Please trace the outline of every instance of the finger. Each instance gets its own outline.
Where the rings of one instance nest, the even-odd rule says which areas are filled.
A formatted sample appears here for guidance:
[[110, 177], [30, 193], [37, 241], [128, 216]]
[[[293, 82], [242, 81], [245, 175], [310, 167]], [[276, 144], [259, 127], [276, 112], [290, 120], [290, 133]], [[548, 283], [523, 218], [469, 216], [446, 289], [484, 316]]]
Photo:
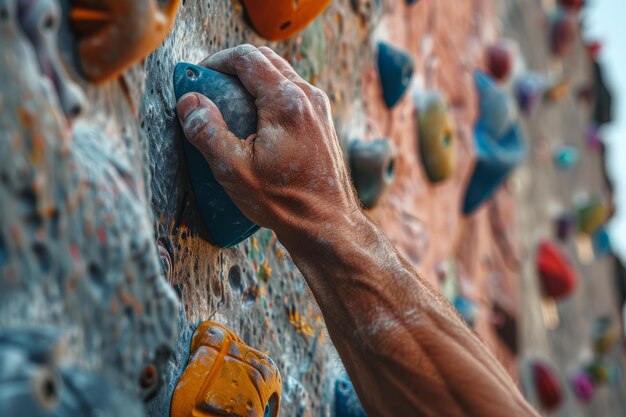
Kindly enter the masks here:
[[208, 68], [221, 72], [238, 76], [241, 82], [252, 95], [257, 98], [273, 94], [285, 84], [289, 82], [273, 64], [255, 47], [249, 44], [245, 44], [218, 52], [202, 61], [199, 65]]
[[263, 46], [258, 49], [262, 54], [266, 56], [271, 63], [289, 80], [303, 90], [311, 102], [317, 103], [324, 106], [330, 105], [326, 94], [320, 89], [312, 85], [301, 77], [291, 66], [286, 60], [274, 52], [270, 47]]
[[247, 154], [247, 149], [244, 141], [239, 140], [229, 129], [218, 108], [211, 100], [204, 96], [196, 93], [188, 93], [178, 101], [176, 110], [182, 127], [189, 142], [201, 152], [209, 164], [216, 178], [222, 177], [227, 174], [232, 174], [236, 165], [242, 163]]
[[263, 46], [257, 49], [273, 64], [284, 77], [295, 83], [306, 83], [306, 81], [300, 77], [297, 73], [287, 61], [270, 48], [265, 46]]

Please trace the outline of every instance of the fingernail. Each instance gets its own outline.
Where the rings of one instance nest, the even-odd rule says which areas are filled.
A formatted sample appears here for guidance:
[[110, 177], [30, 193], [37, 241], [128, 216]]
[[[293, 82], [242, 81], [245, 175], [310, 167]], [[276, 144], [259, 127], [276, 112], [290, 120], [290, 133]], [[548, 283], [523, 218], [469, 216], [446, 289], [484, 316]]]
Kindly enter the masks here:
[[199, 99], [196, 93], [187, 93], [181, 97], [177, 104], [177, 113], [179, 118], [181, 122], [184, 122], [192, 112], [198, 108], [199, 104]]

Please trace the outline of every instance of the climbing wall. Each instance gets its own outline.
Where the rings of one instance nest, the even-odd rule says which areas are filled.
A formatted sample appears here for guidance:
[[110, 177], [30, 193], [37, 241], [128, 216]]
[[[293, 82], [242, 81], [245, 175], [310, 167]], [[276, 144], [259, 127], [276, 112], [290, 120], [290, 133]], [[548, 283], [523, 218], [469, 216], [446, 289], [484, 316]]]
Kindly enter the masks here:
[[[620, 312], [613, 280], [612, 257], [590, 255], [589, 239], [582, 234], [570, 237], [566, 242], [559, 244], [574, 266], [580, 278], [579, 285], [571, 296], [553, 305], [544, 303], [535, 267], [536, 246], [544, 239], [555, 239], [555, 218], [565, 212], [574, 212], [578, 206], [589, 198], [597, 198], [611, 206], [611, 194], [605, 178], [603, 152], [588, 141], [586, 134], [592, 115], [592, 107], [577, 99], [576, 94], [568, 94], [558, 102], [543, 101], [538, 108], [524, 119], [524, 126], [528, 134], [530, 153], [514, 178], [516, 205], [518, 209], [518, 234], [523, 253], [520, 278], [524, 298], [521, 333], [523, 348], [520, 363], [526, 378], [523, 385], [527, 395], [538, 408], [539, 403], [529, 370], [529, 362], [538, 359], [551, 361], [565, 392], [563, 404], [553, 415], [564, 416], [622, 416], [626, 409], [624, 383], [603, 384], [597, 387], [595, 394], [588, 405], [577, 399], [570, 382], [573, 376], [585, 366], [596, 361], [617, 369], [621, 373], [624, 367], [622, 348], [613, 349], [602, 358], [593, 349], [594, 322], [601, 317], [609, 317], [616, 323], [620, 322]], [[547, 15], [553, 6], [536, 1], [502, 3], [500, 13], [505, 30], [503, 34], [518, 41], [522, 54], [520, 65], [527, 71], [533, 71], [558, 79], [569, 79], [572, 86], [586, 85], [591, 78], [592, 67], [579, 32], [571, 50], [561, 61], [550, 56], [546, 41], [548, 30]], [[580, 152], [580, 161], [567, 172], [560, 170], [553, 161], [554, 151], [565, 145], [571, 146]]]
[[[348, 157], [352, 143], [387, 138], [395, 150], [394, 180], [369, 214], [424, 277], [453, 300], [462, 299], [470, 303], [473, 327], [513, 377], [518, 378], [516, 323], [522, 319], [522, 358], [535, 354], [555, 358], [566, 371], [579, 358], [571, 340], [581, 340], [589, 327], [573, 318], [611, 312], [609, 304], [597, 303], [599, 311], [588, 311], [583, 290], [561, 308], [564, 326], [550, 333], [538, 312], [540, 296], [532, 266], [534, 245], [541, 235], [550, 233], [548, 210], [557, 193], [531, 173], [549, 167], [536, 157], [535, 148], [546, 142], [546, 131], [559, 130], [559, 140], [580, 140], [579, 131], [566, 121], [577, 114], [571, 103], [546, 110], [523, 126], [531, 140], [531, 157], [518, 173], [471, 217], [460, 214], [464, 191], [475, 161], [473, 124], [479, 114], [473, 72], [484, 65], [484, 48], [505, 33], [527, 46], [528, 65], [539, 72], [548, 58], [533, 48], [546, 29], [532, 26], [542, 10], [534, 1], [460, 0], [423, 0], [412, 5], [402, 0], [336, 0], [307, 28], [284, 42], [268, 42], [253, 30], [239, 0], [181, 0], [170, 34], [143, 44], [136, 39], [167, 31], [156, 23], [149, 5], [160, 4], [172, 18], [177, 1], [136, 1], [133, 7], [116, 9], [117, 1], [0, 0], [0, 277], [0, 354], [13, 348], [36, 368], [72, 367], [88, 373], [102, 393], [122, 390], [130, 396], [117, 408], [131, 414], [144, 399], [147, 416], [168, 417], [172, 393], [187, 363], [192, 334], [199, 323], [208, 319], [230, 328], [247, 344], [272, 357], [282, 376], [281, 416], [334, 416], [335, 384], [343, 370], [326, 332], [322, 316], [302, 277], [271, 230], [261, 230], [234, 248], [220, 249], [199, 237], [200, 220], [182, 147], [183, 139], [176, 116], [172, 76], [177, 61], [196, 63], [214, 52], [244, 43], [268, 45], [284, 56], [305, 79], [328, 92], [337, 132]], [[454, 121], [456, 155], [453, 174], [442, 183], [431, 184], [420, 162], [416, 97], [433, 90], [446, 95]], [[385, 105], [376, 60], [379, 41], [407, 51], [414, 61], [414, 73], [406, 93], [391, 110]], [[567, 189], [558, 188], [562, 205], [582, 177], [590, 189], [600, 185], [599, 155], [583, 156], [580, 172]], [[112, 16], [132, 16], [132, 22], [110, 18], [111, 34], [76, 11], [78, 4], [112, 11]], [[605, 264], [582, 265], [590, 289], [600, 301], [610, 288], [591, 286], [592, 275], [610, 277]], [[617, 410], [617, 388], [593, 401], [598, 410]], [[27, 394], [53, 408], [59, 387]], [[99, 56], [108, 56], [118, 71], [105, 81], [101, 79], [110, 69], [100, 65]], [[35, 347], [23, 342], [44, 328], [56, 336], [40, 337]], [[585, 415], [572, 399], [561, 415]], [[130, 51], [132, 57], [109, 55], [106, 46]], [[579, 77], [585, 77], [584, 63], [572, 62]], [[23, 387], [29, 387], [30, 371], [22, 371]], [[157, 48], [142, 61], [141, 47]], [[87, 43], [95, 33], [105, 34], [98, 43]], [[0, 374], [0, 399], [4, 388], [7, 375]], [[105, 47], [87, 56], [85, 47]], [[532, 297], [522, 303], [521, 288]], [[503, 331], [507, 319], [513, 330]]]

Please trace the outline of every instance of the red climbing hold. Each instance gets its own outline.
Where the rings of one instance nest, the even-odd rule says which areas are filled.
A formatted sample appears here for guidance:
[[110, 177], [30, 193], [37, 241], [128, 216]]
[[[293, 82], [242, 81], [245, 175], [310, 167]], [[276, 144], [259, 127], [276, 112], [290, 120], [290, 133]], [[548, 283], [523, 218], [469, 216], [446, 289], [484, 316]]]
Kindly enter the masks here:
[[565, 254], [554, 244], [545, 240], [539, 244], [536, 261], [537, 270], [542, 286], [544, 294], [555, 299], [560, 299], [566, 297], [573, 291], [577, 284], [578, 278], [575, 272]]
[[532, 373], [538, 399], [543, 409], [547, 411], [552, 411], [557, 409], [563, 401], [563, 394], [561, 384], [558, 378], [548, 364], [540, 361], [538, 361], [532, 364]]
[[559, 0], [558, 3], [561, 6], [570, 10], [577, 11], [581, 9], [585, 4], [585, 0]]
[[552, 54], [558, 57], [564, 57], [570, 50], [576, 38], [578, 23], [576, 14], [566, 10], [558, 9], [551, 19], [550, 32], [550, 47]]
[[500, 81], [504, 81], [509, 77], [512, 67], [512, 49], [513, 47], [509, 41], [501, 41], [487, 47], [486, 52], [486, 64], [490, 74], [496, 79]]

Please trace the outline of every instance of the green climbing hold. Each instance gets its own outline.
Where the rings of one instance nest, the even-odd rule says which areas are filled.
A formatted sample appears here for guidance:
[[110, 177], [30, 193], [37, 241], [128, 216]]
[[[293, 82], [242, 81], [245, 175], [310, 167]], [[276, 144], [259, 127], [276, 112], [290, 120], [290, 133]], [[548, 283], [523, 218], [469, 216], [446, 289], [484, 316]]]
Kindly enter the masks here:
[[577, 209], [577, 224], [579, 233], [586, 234], [590, 236], [594, 234], [608, 219], [609, 214], [606, 205], [597, 199], [592, 199]]

